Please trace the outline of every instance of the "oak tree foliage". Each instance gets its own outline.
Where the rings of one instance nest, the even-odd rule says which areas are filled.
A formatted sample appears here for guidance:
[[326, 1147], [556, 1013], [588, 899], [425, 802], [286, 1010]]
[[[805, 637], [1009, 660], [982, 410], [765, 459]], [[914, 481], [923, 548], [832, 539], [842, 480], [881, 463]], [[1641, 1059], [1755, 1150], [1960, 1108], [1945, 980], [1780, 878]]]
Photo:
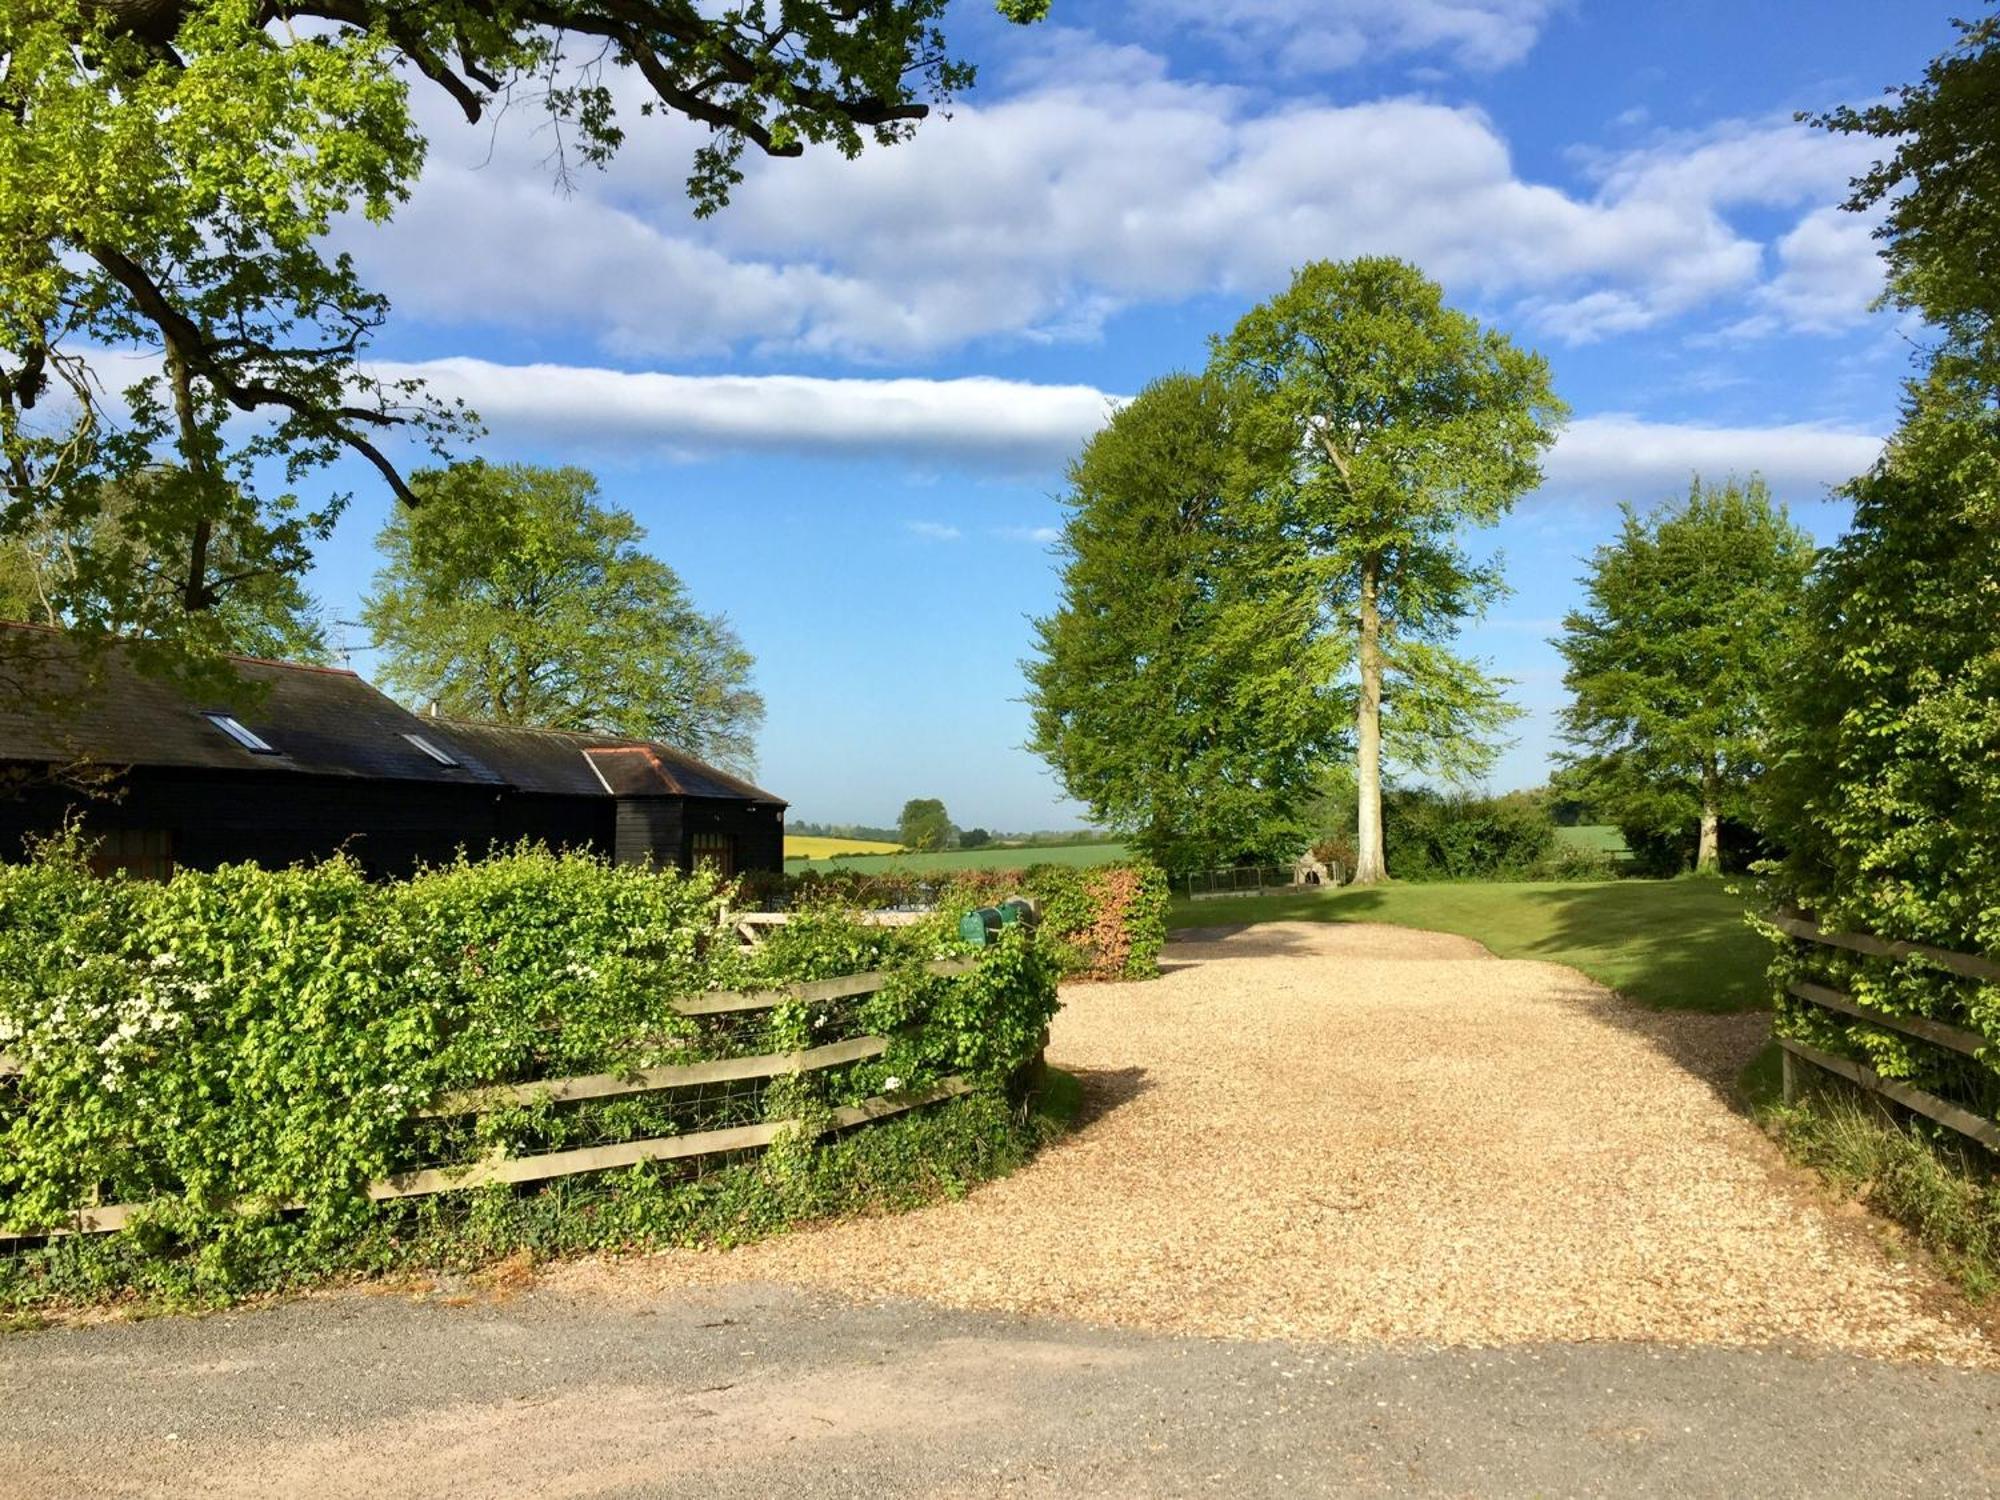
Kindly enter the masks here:
[[646, 533], [629, 512], [600, 503], [596, 481], [586, 471], [470, 463], [412, 476], [420, 504], [396, 511], [378, 539], [384, 560], [362, 614], [383, 654], [377, 671], [383, 682], [421, 708], [482, 722], [604, 732], [662, 741], [730, 770], [748, 771], [765, 710], [751, 683], [753, 660], [724, 616], [700, 612], [672, 568], [640, 548]]
[[1035, 624], [1038, 655], [1025, 664], [1035, 728], [1029, 746], [1049, 762], [1065, 791], [1171, 871], [1292, 855], [1303, 842], [1302, 813], [1317, 791], [1319, 764], [1342, 747], [1347, 706], [1338, 684], [1347, 656], [1321, 628], [1323, 611], [1311, 563], [1286, 533], [1289, 448], [1248, 445], [1242, 432], [1244, 392], [1213, 376], [1177, 375], [1155, 381], [1088, 442], [1069, 472], [1060, 606]]
[[1627, 504], [1617, 539], [1595, 550], [1583, 581], [1586, 603], [1568, 615], [1556, 644], [1567, 665], [1564, 682], [1572, 697], [1561, 722], [1598, 805], [1635, 845], [1647, 838], [1691, 846], [1696, 869], [1719, 870], [1723, 821], [1748, 822], [1748, 795], [1769, 760], [1768, 728], [1774, 697], [1795, 644], [1814, 547], [1755, 476], [1714, 486], [1695, 479], [1686, 498], [1643, 515]]
[[[426, 152], [411, 106], [415, 89], [441, 89], [470, 124], [509, 106], [541, 109], [557, 125], [561, 172], [605, 162], [624, 139], [611, 81], [629, 73], [645, 85], [640, 115], [676, 114], [708, 128], [686, 184], [696, 214], [717, 211], [740, 178], [745, 152], [792, 157], [817, 144], [854, 156], [868, 143], [894, 144], [973, 78], [942, 35], [945, 0], [793, 0], [696, 6], [676, 0], [37, 0], [0, 6], [0, 536], [52, 529], [87, 538], [112, 489], [165, 469], [179, 478], [145, 490], [148, 533], [180, 538], [171, 591], [145, 590], [152, 607], [132, 628], [169, 642], [251, 575], [215, 554], [220, 535], [263, 573], [298, 572], [345, 504], [313, 477], [340, 458], [360, 458], [403, 503], [418, 499], [397, 455], [413, 446], [440, 454], [477, 430], [470, 412], [430, 397], [418, 382], [375, 375], [365, 357], [390, 308], [327, 239], [336, 214], [380, 224], [411, 194]], [[1038, 20], [1047, 0], [998, 0], [1010, 20]], [[85, 572], [112, 570], [123, 555], [115, 549], [89, 557]], [[213, 643], [191, 631], [190, 655]]]
[[904, 848], [915, 852], [934, 852], [949, 848], [954, 830], [944, 801], [936, 798], [917, 798], [906, 801], [899, 817], [897, 837]]
[[[1777, 749], [1764, 800], [1764, 824], [1785, 852], [1774, 873], [1774, 896], [1816, 912], [1823, 923], [1964, 951], [2000, 954], [2000, 325], [2000, 19], [1962, 23], [1959, 43], [1930, 64], [1922, 80], [1870, 109], [1832, 111], [1820, 123], [1880, 137], [1889, 153], [1855, 184], [1854, 207], [1886, 204], [1881, 231], [1892, 296], [1943, 333], [1907, 393], [1902, 423], [1877, 465], [1844, 488], [1855, 507], [1853, 525], [1821, 562], [1808, 598], [1806, 639], [1787, 681], [1776, 726]], [[1950, 1016], [1965, 997], [1941, 992], [1923, 973], [1897, 971], [1883, 1003]], [[1992, 1017], [1970, 1017], [1990, 1031]]]
[[1547, 361], [1444, 302], [1441, 288], [1408, 263], [1385, 256], [1315, 263], [1300, 268], [1288, 289], [1247, 313], [1230, 333], [1214, 341], [1211, 369], [1253, 392], [1244, 409], [1245, 442], [1285, 448], [1294, 458], [1288, 523], [1310, 560], [1325, 616], [1351, 652], [1358, 681], [1355, 733], [1358, 811], [1356, 881], [1386, 879], [1381, 808], [1383, 762], [1450, 780], [1476, 779], [1493, 761], [1493, 734], [1517, 714], [1502, 697], [1503, 684], [1451, 647], [1465, 619], [1477, 617], [1504, 590], [1499, 562], [1472, 557], [1461, 541], [1465, 531], [1495, 523], [1541, 479], [1540, 462], [1567, 410], [1553, 390]]

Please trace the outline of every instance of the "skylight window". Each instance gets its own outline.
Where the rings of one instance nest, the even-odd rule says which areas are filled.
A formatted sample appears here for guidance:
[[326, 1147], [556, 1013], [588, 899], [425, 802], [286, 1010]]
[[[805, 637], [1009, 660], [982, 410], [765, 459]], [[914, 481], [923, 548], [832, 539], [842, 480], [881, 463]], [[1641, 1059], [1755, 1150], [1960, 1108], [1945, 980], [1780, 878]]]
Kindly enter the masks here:
[[279, 753], [274, 747], [231, 715], [218, 712], [208, 712], [204, 716], [216, 727], [240, 746], [254, 753], [275, 755]]
[[460, 764], [455, 758], [421, 735], [413, 733], [406, 733], [402, 736], [411, 744], [440, 765], [446, 767], [456, 767]]

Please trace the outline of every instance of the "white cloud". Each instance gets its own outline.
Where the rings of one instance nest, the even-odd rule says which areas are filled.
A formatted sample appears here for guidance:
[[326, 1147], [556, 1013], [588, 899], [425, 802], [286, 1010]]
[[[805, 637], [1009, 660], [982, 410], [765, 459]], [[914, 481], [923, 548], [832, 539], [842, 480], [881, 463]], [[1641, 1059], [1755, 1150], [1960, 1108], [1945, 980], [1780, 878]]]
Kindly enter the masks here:
[[924, 520], [914, 520], [906, 522], [906, 530], [917, 537], [931, 541], [954, 542], [962, 539], [963, 534], [959, 528], [948, 524]]
[[[718, 454], [783, 452], [909, 462], [1013, 475], [1053, 476], [1124, 398], [1089, 387], [1044, 385], [982, 377], [931, 380], [719, 375], [693, 376], [547, 365], [513, 366], [458, 358], [378, 367], [384, 375], [422, 377], [440, 394], [470, 401], [504, 448], [558, 449], [581, 456], [639, 451], [691, 458]], [[1603, 414], [1572, 420], [1546, 461], [1548, 493], [1610, 501], [1662, 499], [1682, 488], [1695, 471], [1714, 479], [1760, 471], [1782, 495], [1805, 500], [1865, 469], [1880, 452], [1881, 438], [1865, 432], [1807, 424], [1741, 427], [1650, 421], [1631, 415]], [[1009, 538], [1043, 543], [1056, 539], [1052, 527], [1014, 527]], [[912, 522], [917, 535], [934, 523]]]
[[1822, 498], [1825, 490], [1867, 469], [1881, 452], [1883, 439], [1877, 435], [1809, 424], [1739, 427], [1653, 422], [1625, 415], [1599, 415], [1573, 420], [1563, 432], [1545, 464], [1548, 493], [1588, 496], [1610, 502], [1629, 500], [1643, 504], [1682, 492], [1695, 472], [1712, 481], [1761, 473], [1781, 499], [1806, 500]]
[[1153, 53], [1080, 41], [1024, 91], [929, 122], [912, 142], [847, 161], [824, 151], [794, 162], [753, 162], [733, 205], [705, 224], [691, 219], [680, 186], [694, 132], [684, 124], [645, 119], [606, 175], [585, 174], [567, 199], [550, 187], [546, 138], [505, 119], [494, 138], [440, 125], [423, 185], [394, 227], [347, 232], [371, 279], [390, 292], [404, 317], [505, 327], [572, 347], [579, 338], [622, 360], [723, 354], [908, 360], [987, 339], [1089, 339], [1117, 309], [1202, 295], [1264, 296], [1305, 259], [1383, 252], [1410, 257], [1453, 289], [1511, 308], [1537, 334], [1578, 342], [1645, 328], [1711, 301], [1735, 299], [1728, 316], [1817, 317], [1816, 214], [1780, 243], [1776, 289], [1751, 306], [1766, 269], [1766, 245], [1731, 221], [1731, 209], [1812, 209], [1833, 200], [1868, 148], [1785, 121], [1736, 124], [1582, 161], [1589, 185], [1581, 192], [1523, 178], [1495, 124], [1479, 111], [1411, 97], [1346, 104], [1262, 101], [1240, 90], [1169, 79]]
[[1884, 282], [1884, 269], [1871, 220], [1834, 208], [1821, 208], [1810, 213], [1776, 243], [1779, 273], [1757, 292], [1762, 311], [1736, 327], [1741, 334], [1762, 334], [1785, 328], [1801, 332], [1834, 333], [1864, 321]]
[[781, 452], [949, 463], [1002, 473], [1049, 472], [1058, 468], [1106, 419], [1115, 399], [1089, 386], [1043, 385], [984, 377], [949, 379], [835, 379], [788, 375], [684, 375], [543, 364], [515, 366], [464, 357], [374, 366], [385, 378], [422, 377], [436, 394], [467, 400], [503, 445], [552, 447], [574, 452], [639, 450], [689, 457], [728, 452]]
[[1328, 73], [1397, 54], [1442, 53], [1464, 69], [1489, 70], [1519, 62], [1530, 50], [1557, 0], [1135, 0], [1134, 11], [1148, 25], [1166, 25], [1198, 35], [1233, 62], [1267, 63], [1290, 75]]
[[1060, 539], [1062, 533], [1059, 527], [1043, 525], [1030, 527], [1016, 526], [996, 528], [993, 534], [1001, 539], [1043, 545], [1051, 544]]

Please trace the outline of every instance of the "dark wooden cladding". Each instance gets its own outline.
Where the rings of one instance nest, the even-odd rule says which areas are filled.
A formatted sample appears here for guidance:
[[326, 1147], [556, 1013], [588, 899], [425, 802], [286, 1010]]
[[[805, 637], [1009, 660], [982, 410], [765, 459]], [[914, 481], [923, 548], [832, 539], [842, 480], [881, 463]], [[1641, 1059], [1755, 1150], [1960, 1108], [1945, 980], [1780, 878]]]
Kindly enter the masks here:
[[[27, 841], [76, 817], [98, 841], [97, 865], [149, 878], [236, 862], [280, 867], [348, 852], [371, 874], [391, 875], [528, 841], [636, 864], [689, 869], [699, 853], [729, 874], [782, 870], [784, 801], [745, 780], [661, 742], [583, 731], [467, 723], [413, 714], [348, 670], [231, 658], [243, 691], [195, 701], [167, 682], [147, 675], [118, 643], [105, 648], [91, 673], [76, 643], [62, 633], [0, 623], [0, 651], [14, 677], [0, 694], [0, 860], [22, 859]], [[60, 772], [80, 765], [116, 772], [110, 786], [87, 789]]]

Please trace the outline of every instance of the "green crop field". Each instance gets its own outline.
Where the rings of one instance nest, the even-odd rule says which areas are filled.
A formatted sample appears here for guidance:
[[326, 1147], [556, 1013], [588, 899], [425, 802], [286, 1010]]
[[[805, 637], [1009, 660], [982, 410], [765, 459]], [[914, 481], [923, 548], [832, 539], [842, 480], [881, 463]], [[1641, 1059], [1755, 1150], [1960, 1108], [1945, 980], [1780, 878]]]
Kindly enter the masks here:
[[1620, 856], [1628, 853], [1622, 832], [1614, 825], [1578, 825], [1557, 828], [1557, 835], [1561, 840], [1586, 850]]
[[785, 868], [788, 873], [845, 869], [877, 874], [1019, 869], [1038, 864], [1090, 866], [1120, 861], [1128, 856], [1127, 846], [1116, 842], [1061, 846], [996, 847], [928, 853], [871, 854], [815, 859], [786, 859]]
[[1201, 900], [1174, 899], [1168, 918], [1171, 928], [1272, 921], [1378, 922], [1472, 937], [1502, 958], [1540, 959], [1565, 964], [1642, 1002], [1664, 1008], [1722, 1012], [1762, 1007], [1770, 1003], [1765, 974], [1772, 949], [1744, 920], [1749, 896], [1732, 881], [1684, 876], [1678, 879], [1532, 883], [1493, 882], [1415, 883]]

